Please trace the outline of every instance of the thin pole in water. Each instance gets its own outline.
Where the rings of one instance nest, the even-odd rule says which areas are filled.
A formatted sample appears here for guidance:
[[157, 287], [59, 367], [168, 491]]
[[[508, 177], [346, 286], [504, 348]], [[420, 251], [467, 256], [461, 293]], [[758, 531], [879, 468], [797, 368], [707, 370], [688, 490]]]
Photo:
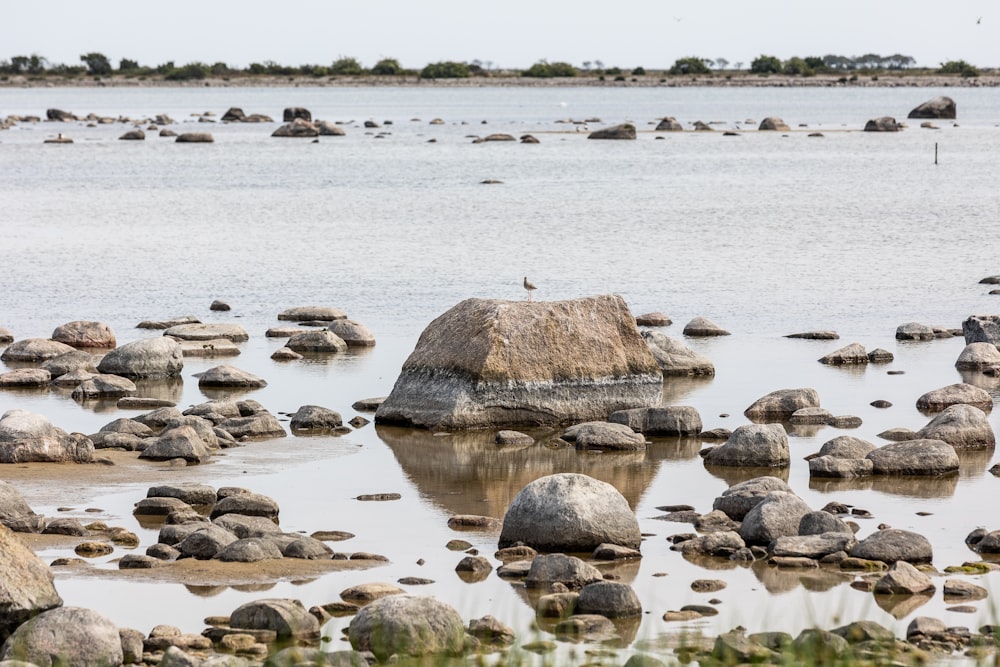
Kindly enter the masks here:
[[939, 143], [935, 142], [935, 146], [934, 163], [936, 165], [938, 165], [938, 144]]

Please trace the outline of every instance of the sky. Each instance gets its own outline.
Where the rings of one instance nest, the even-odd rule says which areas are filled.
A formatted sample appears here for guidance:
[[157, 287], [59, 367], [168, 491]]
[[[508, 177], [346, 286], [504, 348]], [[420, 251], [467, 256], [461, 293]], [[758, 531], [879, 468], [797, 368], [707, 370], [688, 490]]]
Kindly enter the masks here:
[[51, 63], [80, 64], [79, 55], [95, 51], [106, 54], [115, 66], [122, 57], [150, 66], [172, 61], [179, 65], [197, 61], [245, 67], [252, 62], [273, 61], [284, 65], [329, 64], [341, 56], [353, 57], [369, 67], [382, 58], [395, 58], [410, 69], [441, 60], [480, 61], [496, 68], [525, 68], [540, 60], [563, 61], [580, 67], [587, 61], [609, 67], [661, 69], [684, 57], [723, 58], [746, 69], [754, 58], [765, 53], [784, 60], [794, 56], [900, 54], [914, 57], [918, 66], [933, 67], [950, 60], [964, 60], [980, 68], [1000, 67], [1000, 5], [994, 0], [880, 0], [844, 0], [820, 3], [767, 0], [715, 0], [708, 2], [669, 0], [617, 0], [612, 3], [553, 0], [381, 0], [270, 2], [243, 0], [237, 3], [183, 0], [151, 5], [115, 0], [88, 3], [77, 0], [0, 0], [0, 60], [37, 53]]

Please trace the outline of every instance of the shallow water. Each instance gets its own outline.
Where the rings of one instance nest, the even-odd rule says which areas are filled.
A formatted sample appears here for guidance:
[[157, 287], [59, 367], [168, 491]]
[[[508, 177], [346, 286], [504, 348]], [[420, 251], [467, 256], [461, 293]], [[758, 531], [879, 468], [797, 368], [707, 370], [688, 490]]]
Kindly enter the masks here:
[[[232, 363], [269, 380], [266, 388], [246, 394], [277, 414], [317, 403], [352, 417], [354, 400], [387, 393], [426, 322], [469, 296], [521, 299], [525, 273], [538, 285], [537, 300], [620, 292], [636, 313], [661, 309], [676, 321], [664, 331], [674, 337], [693, 316], [708, 316], [734, 333], [731, 337], [685, 341], [716, 363], [715, 379], [667, 381], [664, 402], [696, 406], [707, 428], [745, 424], [742, 412], [758, 396], [783, 387], [813, 386], [830, 412], [862, 417], [859, 430], [794, 430], [788, 483], [813, 509], [835, 500], [871, 510], [875, 518], [860, 521], [863, 536], [882, 523], [923, 533], [934, 543], [937, 568], [976, 558], [962, 542], [979, 525], [993, 529], [994, 452], [966, 454], [957, 479], [810, 482], [804, 456], [842, 432], [880, 443], [875, 434], [898, 425], [916, 430], [928, 420], [913, 405], [923, 392], [965, 379], [1000, 395], [998, 381], [954, 370], [962, 339], [897, 344], [894, 329], [909, 320], [957, 328], [970, 313], [996, 312], [996, 300], [978, 280], [997, 271], [1000, 90], [582, 89], [410, 89], [0, 90], [0, 113], [43, 113], [49, 107], [146, 117], [167, 111], [189, 130], [214, 132], [213, 145], [178, 145], [151, 135], [142, 143], [116, 141], [124, 125], [28, 124], [0, 133], [0, 322], [19, 338], [48, 336], [56, 325], [75, 319], [104, 320], [124, 342], [157, 333], [133, 328], [138, 321], [192, 313], [207, 322], [240, 322], [252, 335], [235, 360], [186, 359], [182, 382], [154, 388], [183, 407], [207, 400], [192, 375], [220, 363]], [[333, 601], [350, 584], [422, 575], [438, 583], [410, 589], [449, 601], [468, 619], [490, 613], [533, 638], [533, 613], [518, 588], [495, 577], [469, 585], [452, 572], [462, 554], [445, 550], [448, 539], [466, 538], [486, 556], [496, 550], [496, 532], [452, 532], [445, 523], [453, 512], [502, 516], [511, 498], [529, 480], [552, 472], [577, 470], [615, 483], [636, 510], [644, 533], [643, 561], [617, 571], [637, 589], [647, 614], [634, 633], [641, 647], [683, 630], [797, 630], [871, 618], [902, 632], [915, 614], [973, 627], [997, 620], [991, 601], [975, 603], [978, 614], [948, 613], [940, 592], [921, 608], [887, 613], [837, 575], [686, 561], [664, 539], [691, 526], [655, 520], [660, 505], [688, 503], [705, 513], [723, 489], [750, 473], [704, 468], [694, 440], [657, 440], [644, 454], [594, 455], [544, 447], [497, 451], [483, 434], [436, 435], [368, 426], [342, 438], [289, 438], [243, 446], [202, 467], [163, 471], [165, 482], [188, 478], [248, 487], [278, 500], [286, 530], [344, 529], [358, 535], [336, 549], [384, 553], [392, 564], [366, 572], [333, 573], [311, 582], [282, 582], [263, 590], [127, 583], [59, 572], [56, 586], [67, 603], [95, 608], [122, 625], [148, 630], [159, 622], [198, 632], [206, 615], [223, 614], [256, 597], [293, 596], [310, 605]], [[284, 364], [269, 360], [280, 341], [262, 336], [286, 307], [308, 304], [340, 306], [373, 329], [379, 344], [371, 350]], [[98, 486], [82, 478], [71, 493], [43, 482], [18, 486], [36, 511], [53, 517], [60, 506], [138, 531], [144, 551], [157, 531], [139, 527], [129, 512], [148, 485]], [[668, 113], [685, 122], [719, 120], [718, 129], [742, 128], [746, 119], [779, 114], [797, 130], [787, 133], [641, 133], [637, 142], [596, 142], [557, 119], [601, 117], [603, 125], [633, 119], [640, 127]], [[190, 113], [238, 107], [276, 117], [291, 104], [309, 106], [315, 116], [348, 121], [346, 136], [307, 141], [269, 139], [275, 125], [190, 124]], [[77, 405], [65, 393], [0, 392], [0, 412], [17, 407], [44, 414], [63, 429], [89, 433], [126, 412], [104, 404]], [[949, 91], [959, 104], [959, 125], [880, 136], [857, 131], [870, 116], [904, 114], [923, 100]], [[815, 359], [850, 341], [891, 350], [897, 359], [889, 365], [850, 370], [823, 366]], [[719, 598], [719, 616], [680, 626], [661, 621], [663, 611]], [[534, 133], [542, 144], [471, 143], [467, 135]], [[838, 330], [840, 341], [789, 340], [783, 334], [817, 328]], [[729, 586], [716, 594], [693, 594], [688, 585], [695, 578], [723, 578]], [[356, 495], [389, 491], [403, 494], [400, 501], [363, 504]], [[382, 139], [358, 126], [367, 118], [393, 121]], [[42, 139], [61, 131], [75, 138], [72, 146], [42, 145]], [[231, 314], [207, 310], [216, 297], [233, 305]], [[335, 643], [345, 619], [326, 628]], [[875, 398], [893, 402], [887, 411], [870, 407]], [[997, 574], [974, 579], [992, 590]]]

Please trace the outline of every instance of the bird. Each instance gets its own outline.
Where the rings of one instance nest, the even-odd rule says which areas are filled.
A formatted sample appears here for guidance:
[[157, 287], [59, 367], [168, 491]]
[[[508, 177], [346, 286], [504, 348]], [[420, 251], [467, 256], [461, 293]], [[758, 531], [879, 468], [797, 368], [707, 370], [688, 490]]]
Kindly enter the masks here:
[[983, 17], [978, 17], [976, 23], [978, 25], [980, 25]]
[[527, 293], [527, 300], [530, 302], [532, 299], [531, 292], [538, 288], [527, 279], [526, 275], [523, 280], [523, 286]]

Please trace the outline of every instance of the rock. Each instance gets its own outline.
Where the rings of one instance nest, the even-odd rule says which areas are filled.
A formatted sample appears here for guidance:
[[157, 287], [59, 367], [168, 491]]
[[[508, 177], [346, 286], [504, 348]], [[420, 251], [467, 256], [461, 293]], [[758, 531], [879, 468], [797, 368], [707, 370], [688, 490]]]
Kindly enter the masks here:
[[287, 435], [275, 416], [265, 410], [248, 416], [225, 419], [217, 424], [218, 428], [230, 434], [235, 440], [251, 439], [249, 440], [285, 437]]
[[333, 320], [328, 326], [327, 330], [333, 333], [347, 344], [348, 347], [373, 347], [376, 343], [374, 336], [370, 330], [364, 325], [356, 321], [348, 319]]
[[826, 456], [842, 459], [863, 459], [872, 451], [876, 449], [875, 445], [865, 440], [850, 436], [838, 436], [828, 441], [822, 445], [817, 456], [821, 457]]
[[179, 344], [171, 338], [155, 338], [139, 340], [129, 343], [108, 352], [97, 365], [100, 373], [115, 375], [131, 379], [166, 378], [178, 376], [183, 368], [183, 356]]
[[69, 434], [53, 425], [45, 417], [23, 410], [15, 409], [5, 412], [0, 418], [0, 463], [55, 462], [67, 462], [88, 463], [92, 461], [94, 456], [94, 446], [90, 440], [79, 434]]
[[957, 404], [946, 408], [919, 431], [917, 433], [918, 438], [943, 440], [956, 449], [992, 449], [995, 445], [995, 435], [985, 413], [978, 408], [963, 404]]
[[685, 554], [701, 554], [711, 556], [727, 558], [746, 547], [746, 543], [736, 531], [721, 531], [689, 539], [671, 547], [672, 550], [678, 550]]
[[348, 634], [352, 647], [359, 651], [371, 651], [381, 663], [392, 655], [417, 657], [439, 655], [457, 656], [463, 653], [465, 642], [465, 627], [457, 611], [448, 605], [429, 597], [401, 595], [382, 598], [363, 607], [350, 623]]
[[343, 428], [342, 416], [336, 411], [316, 405], [306, 405], [300, 407], [291, 417], [289, 426], [292, 430], [327, 431], [335, 431]]
[[221, 527], [213, 524], [206, 524], [192, 532], [175, 545], [182, 557], [192, 557], [202, 561], [214, 558], [223, 548], [237, 541], [237, 536]]
[[96, 361], [95, 357], [89, 353], [84, 351], [73, 351], [49, 359], [42, 363], [40, 368], [49, 372], [52, 378], [56, 378], [75, 371], [85, 371], [91, 374], [97, 374]]
[[513, 500], [505, 516], [499, 542], [500, 549], [522, 543], [540, 551], [590, 552], [604, 542], [638, 549], [641, 538], [637, 519], [623, 496], [611, 485], [580, 474], [562, 473], [540, 478], [526, 485]]
[[163, 560], [150, 555], [146, 555], [130, 553], [124, 555], [118, 562], [118, 567], [120, 570], [133, 569], [151, 569], [163, 565]]
[[706, 465], [777, 467], [788, 466], [790, 459], [787, 436], [783, 427], [779, 424], [750, 424], [737, 427], [730, 438], [722, 445], [711, 450], [704, 458]]
[[140, 454], [139, 458], [143, 459], [163, 461], [177, 459], [183, 459], [190, 463], [203, 463], [210, 457], [212, 452], [204, 440], [192, 426], [184, 425], [164, 430], [159, 436], [149, 440], [147, 445]]
[[795, 411], [807, 407], [819, 407], [820, 401], [818, 394], [814, 389], [785, 389], [772, 392], [762, 397], [756, 401], [744, 411], [744, 415], [753, 422], [764, 422], [787, 421]]
[[958, 383], [928, 392], [918, 398], [916, 405], [919, 410], [937, 412], [956, 404], [965, 404], [970, 405], [986, 412], [992, 410], [993, 402], [991, 395], [984, 389], [965, 383]]
[[604, 128], [590, 133], [587, 138], [592, 139], [627, 140], [636, 140], [636, 129], [634, 125], [627, 123], [618, 125]]
[[[214, 138], [211, 133], [203, 132], [188, 132], [178, 135], [175, 141], [178, 143], [214, 143]], [[162, 131], [160, 136], [163, 136]]]
[[266, 381], [248, 372], [229, 365], [220, 365], [199, 374], [199, 387], [227, 387], [258, 388], [268, 386]]
[[694, 407], [686, 406], [669, 406], [665, 407], [637, 408], [629, 410], [617, 411], [610, 414], [608, 418], [609, 422], [626, 425], [635, 432], [648, 435], [667, 436], [690, 436], [699, 434], [702, 430], [703, 426], [701, 418], [698, 412]]
[[876, 364], [883, 364], [892, 362], [894, 359], [894, 355], [890, 352], [881, 348], [876, 348], [868, 353], [869, 363]]
[[271, 359], [278, 361], [289, 361], [301, 359], [304, 356], [296, 352], [287, 347], [281, 347], [271, 355]]
[[[328, 559], [333, 555], [333, 550], [322, 541], [306, 536], [302, 536], [285, 545], [281, 550], [281, 555], [286, 558], [295, 558], [305, 560], [311, 560]], [[228, 516], [237, 516], [235, 515], [225, 515]]]
[[996, 346], [1000, 341], [1000, 315], [973, 315], [966, 319], [962, 324], [962, 329], [965, 340], [967, 344], [978, 342], [983, 342], [990, 343]]
[[119, 140], [141, 141], [145, 139], [145, 133], [140, 129], [135, 129], [128, 131], [119, 137]]
[[797, 536], [801, 518], [811, 511], [808, 505], [800, 498], [793, 493], [781, 491], [773, 491], [750, 510], [743, 519], [738, 533], [748, 545], [755, 544], [766, 545], [780, 536]]
[[538, 598], [536, 605], [536, 616], [543, 618], [565, 618], [571, 616], [575, 611], [577, 601], [579, 597], [579, 593], [575, 592], [562, 592], [543, 595]]
[[894, 132], [899, 131], [900, 127], [899, 123], [893, 117], [885, 116], [869, 120], [864, 127], [864, 132]]
[[839, 339], [839, 335], [833, 331], [807, 331], [809, 332], [804, 332], [785, 335], [786, 338], [804, 339], [813, 340], [835, 340]]
[[199, 319], [191, 315], [174, 317], [166, 320], [149, 320], [143, 321], [136, 325], [137, 328], [146, 329], [165, 330], [177, 325], [186, 324], [195, 324], [200, 323]]
[[978, 600], [987, 598], [989, 593], [987, 589], [965, 580], [952, 578], [945, 580], [943, 587], [943, 593], [947, 602], [949, 598], [954, 599]]
[[0, 327], [0, 344], [6, 344], [13, 343], [14, 339], [13, 335], [10, 330], [4, 327]]
[[855, 534], [849, 525], [833, 514], [828, 511], [822, 510], [807, 513], [800, 520], [798, 531], [798, 536], [820, 535], [826, 533], [842, 533], [851, 535]]
[[17, 387], [39, 387], [48, 385], [51, 380], [51, 374], [46, 370], [34, 368], [24, 368], [10, 371], [0, 374], [0, 388]]
[[818, 361], [821, 363], [831, 365], [860, 365], [869, 363], [868, 354], [863, 345], [857, 343], [853, 343], [843, 347], [822, 357]]
[[956, 106], [955, 102], [952, 98], [945, 96], [938, 96], [917, 106], [909, 113], [907, 117], [913, 119], [921, 119], [925, 118], [938, 119], [956, 119]]
[[532, 444], [536, 441], [531, 436], [521, 432], [512, 430], [500, 430], [495, 437], [495, 444], [503, 446], [523, 446]]
[[321, 331], [309, 331], [296, 334], [289, 338], [286, 346], [296, 352], [329, 353], [341, 353], [347, 351], [347, 343], [334, 333], [328, 330]]
[[794, 412], [789, 418], [789, 422], [794, 425], [813, 425], [826, 424], [834, 417], [826, 408], [816, 407], [814, 408], [802, 408]]
[[[0, 608], [3, 612], [0, 616], [0, 637], [5, 637], [26, 621], [40, 613], [61, 606], [63, 602], [53, 585], [53, 575], [49, 567], [28, 548], [0, 521], [0, 577]], [[9, 513], [17, 510], [20, 505], [8, 499], [14, 491], [4, 482], [0, 482], [0, 498], [5, 498], [0, 510]], [[29, 508], [20, 516], [32, 513]], [[26, 502], [22, 507], [27, 508]]]
[[181, 499], [172, 497], [147, 497], [136, 503], [132, 513], [137, 516], [166, 516], [176, 511], [187, 511], [193, 509]]
[[385, 597], [395, 595], [405, 595], [406, 591], [392, 584], [375, 582], [371, 583], [356, 585], [341, 591], [340, 596], [343, 600], [360, 604], [366, 604]]
[[849, 654], [850, 647], [847, 640], [831, 632], [819, 629], [803, 629], [787, 649], [795, 655], [808, 656], [818, 664], [835, 664], [839, 662], [844, 662], [844, 657]]
[[320, 136], [345, 136], [346, 132], [341, 127], [330, 121], [321, 120], [314, 123], [314, 124], [317, 129]]
[[618, 636], [617, 628], [611, 620], [603, 616], [595, 614], [576, 614], [560, 622], [555, 626], [554, 631], [557, 638], [578, 642], [590, 642], [594, 643], [611, 640]]
[[626, 662], [624, 667], [667, 667], [667, 664], [657, 658], [647, 654], [636, 653], [631, 655]]
[[136, 385], [129, 379], [115, 375], [99, 374], [83, 382], [74, 389], [71, 396], [74, 400], [84, 400], [102, 398], [119, 398], [133, 394], [137, 389]]
[[577, 590], [593, 582], [603, 581], [603, 574], [594, 567], [575, 557], [562, 554], [546, 554], [535, 557], [532, 561], [524, 582], [526, 587], [530, 589], [537, 588], [548, 589], [553, 583], [559, 583], [572, 590]]
[[216, 492], [214, 488], [206, 484], [192, 483], [182, 483], [180, 484], [167, 484], [150, 487], [147, 491], [147, 498], [159, 498], [163, 497], [176, 498], [189, 505], [195, 506], [200, 505], [213, 505], [216, 501]]
[[918, 570], [908, 562], [900, 560], [894, 563], [886, 574], [876, 581], [872, 592], [879, 594], [898, 594], [911, 595], [935, 591], [935, 587], [930, 577]]
[[581, 587], [576, 606], [576, 614], [597, 614], [609, 618], [637, 617], [642, 615], [642, 607], [638, 597], [632, 587], [625, 583], [609, 581], [598, 581]]
[[917, 340], [919, 341], [932, 340], [936, 337], [933, 327], [918, 323], [907, 323], [898, 326], [895, 333], [896, 340]]
[[894, 563], [898, 561], [905, 561], [911, 563], [928, 563], [932, 561], [933, 555], [931, 544], [924, 536], [908, 531], [890, 528], [885, 530], [877, 531], [857, 544], [848, 552], [852, 557], [888, 563]]
[[959, 468], [959, 459], [953, 447], [938, 439], [915, 439], [898, 442], [875, 449], [865, 457], [873, 463], [873, 473], [880, 475], [942, 475], [957, 472]]
[[276, 129], [271, 135], [271, 137], [302, 138], [310, 138], [319, 136], [320, 133], [318, 127], [311, 122], [300, 118], [295, 118], [294, 120]]
[[776, 117], [765, 117], [758, 127], [758, 131], [790, 131], [791, 128], [780, 118]]
[[230, 107], [223, 115], [220, 120], [224, 122], [240, 122], [245, 118], [245, 114], [242, 108], [236, 107]]
[[660, 333], [646, 330], [641, 333], [664, 376], [715, 375], [715, 370], [713, 363], [706, 356], [696, 353], [677, 339]]
[[820, 456], [809, 460], [810, 477], [848, 478], [868, 476], [874, 473], [874, 462], [864, 458], [859, 459], [853, 458], [842, 458], [830, 456]]
[[932, 637], [936, 635], [942, 635], [947, 632], [947, 628], [942, 620], [924, 616], [918, 616], [911, 621], [906, 630], [906, 636], [909, 641], [918, 637]]
[[277, 316], [277, 320], [302, 322], [309, 321], [320, 321], [327, 322], [342, 319], [346, 319], [347, 315], [345, 311], [337, 308], [315, 306], [292, 307], [283, 311]]
[[189, 323], [172, 326], [163, 331], [163, 335], [186, 341], [211, 341], [217, 339], [224, 339], [234, 342], [244, 342], [249, 340], [249, 335], [243, 327], [237, 324], [229, 324], [219, 323], [215, 324]]
[[467, 299], [433, 321], [423, 332], [412, 355], [407, 359], [392, 392], [376, 411], [375, 422], [441, 429], [557, 424], [602, 419], [615, 410], [656, 405], [662, 392], [662, 375], [621, 296], [599, 296], [559, 302], [538, 302]]
[[856, 539], [849, 529], [847, 533], [835, 532], [801, 536], [780, 536], [776, 537], [770, 547], [770, 555], [777, 557], [791, 557], [806, 558], [818, 560], [827, 555], [842, 551], [846, 552], [856, 544]]
[[637, 325], [642, 326], [664, 327], [672, 324], [672, 320], [666, 314], [659, 312], [652, 312], [635, 316]]
[[612, 544], [601, 544], [593, 551], [592, 558], [596, 560], [614, 561], [640, 559], [643, 556], [639, 550]]
[[667, 116], [662, 118], [656, 126], [655, 131], [683, 131], [683, 127], [681, 123], [677, 121], [674, 117]]
[[459, 561], [454, 570], [459, 573], [468, 573], [473, 575], [477, 581], [484, 579], [494, 569], [488, 559], [482, 556], [466, 556]]
[[968, 344], [963, 350], [956, 361], [955, 367], [960, 370], [982, 370], [993, 367], [1000, 366], [1000, 351], [994, 343], [986, 342], [974, 342]]
[[117, 343], [115, 335], [109, 326], [101, 322], [83, 321], [74, 321], [59, 326], [53, 331], [52, 340], [77, 348], [114, 348]]
[[0, 654], [2, 660], [18, 659], [42, 667], [77, 667], [102, 666], [114, 667], [123, 665], [122, 644], [117, 627], [109, 619], [91, 610], [74, 607], [61, 607], [45, 611], [20, 625], [6, 641]]
[[491, 530], [500, 527], [501, 522], [497, 518], [485, 516], [464, 514], [466, 515], [454, 515], [449, 518], [447, 522], [448, 527], [454, 530], [472, 529], [481, 530]]
[[725, 491], [713, 501], [713, 509], [722, 511], [729, 517], [735, 521], [741, 521], [751, 509], [761, 502], [767, 495], [773, 491], [791, 492], [790, 488], [785, 482], [778, 478], [770, 476], [763, 476], [735, 484]]
[[163, 137], [176, 137], [178, 136], [176, 132], [172, 130], [168, 129], [161, 129], [158, 134], [158, 136]]
[[55, 108], [49, 108], [46, 112], [47, 119], [51, 121], [71, 122], [77, 119], [71, 112]]
[[302, 119], [306, 121], [312, 121], [312, 114], [308, 109], [301, 107], [288, 107], [283, 110], [283, 122], [291, 122], [297, 119]]
[[707, 318], [703, 317], [695, 317], [684, 326], [683, 334], [691, 337], [710, 337], [731, 335], [730, 332], [723, 329], [718, 325]]
[[273, 499], [265, 495], [253, 493], [241, 493], [220, 499], [215, 505], [211, 513], [211, 518], [214, 519], [226, 514], [239, 514], [247, 516], [254, 516], [277, 520], [279, 513], [279, 507]]
[[777, 655], [769, 649], [751, 640], [745, 636], [743, 628], [724, 633], [716, 637], [712, 651], [711, 656], [723, 664], [756, 663], [773, 662]]
[[891, 645], [895, 640], [895, 633], [890, 629], [870, 620], [864, 620], [851, 623], [845, 626], [841, 626], [832, 630], [833, 633], [846, 639], [850, 644], [857, 644], [871, 641]]
[[361, 399], [352, 403], [352, 408], [360, 412], [375, 412], [385, 399], [387, 397], [373, 397], [371, 398]]
[[878, 437], [895, 442], [919, 439], [915, 431], [901, 427], [888, 429], [878, 434]]
[[74, 351], [73, 347], [53, 340], [37, 338], [17, 340], [7, 347], [0, 356], [0, 360], [7, 362], [13, 361], [18, 362], [41, 362]]
[[320, 635], [319, 623], [297, 600], [285, 599], [262, 599], [245, 603], [231, 613], [229, 626], [235, 630], [274, 631], [279, 639], [313, 640], [318, 639]]
[[250, 537], [237, 540], [223, 547], [212, 557], [216, 560], [227, 562], [242, 562], [246, 563], [281, 559], [283, 555], [281, 550], [272, 542], [262, 537]]
[[281, 529], [271, 518], [260, 516], [253, 516], [233, 513], [229, 513], [213, 518], [212, 523], [225, 529], [242, 539], [252, 537], [266, 537], [281, 534]]
[[571, 427], [564, 432], [563, 439], [575, 443], [577, 449], [604, 450], [643, 450], [646, 446], [645, 439], [625, 424], [602, 422], [586, 422]]
[[515, 641], [515, 633], [513, 629], [507, 626], [492, 616], [488, 615], [478, 619], [474, 619], [469, 622], [468, 634], [477, 639], [488, 646], [494, 646], [499, 647], [508, 646]]

